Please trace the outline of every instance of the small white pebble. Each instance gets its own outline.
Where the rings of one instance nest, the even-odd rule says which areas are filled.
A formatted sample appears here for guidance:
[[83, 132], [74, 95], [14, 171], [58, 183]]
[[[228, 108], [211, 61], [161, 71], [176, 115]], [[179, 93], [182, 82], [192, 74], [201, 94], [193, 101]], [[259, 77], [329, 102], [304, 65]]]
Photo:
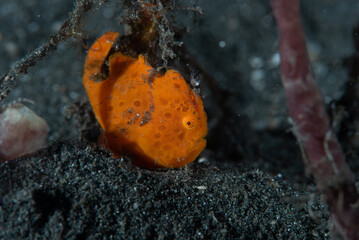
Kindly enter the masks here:
[[265, 72], [263, 70], [257, 69], [258, 70], [253, 70], [251, 73], [250, 83], [253, 88], [258, 91], [262, 91], [265, 87], [265, 81], [264, 76], [265, 78]]
[[199, 186], [195, 186], [195, 188], [197, 188], [199, 190], [205, 190], [208, 188], [205, 186], [201, 185]]
[[73, 91], [72, 92], [71, 91], [69, 95], [72, 100], [77, 100], [79, 98], [79, 94], [77, 92]]
[[10, 56], [15, 57], [17, 56], [19, 52], [19, 48], [17, 44], [13, 42], [8, 42], [4, 43], [4, 45], [5, 49]]
[[277, 68], [280, 64], [280, 54], [278, 53], [274, 53], [269, 61], [269, 66], [272, 68]]
[[220, 41], [219, 44], [220, 47], [222, 48], [226, 47], [226, 42], [224, 41]]
[[199, 158], [198, 161], [199, 163], [203, 163], [207, 161], [207, 158], [203, 157]]
[[16, 103], [1, 110], [0, 115], [0, 162], [8, 161], [38, 150], [43, 147], [46, 141], [48, 126], [45, 120], [21, 103]]
[[252, 57], [249, 59], [249, 63], [251, 67], [256, 69], [261, 68], [263, 67], [264, 63], [262, 58], [258, 57]]
[[199, 72], [193, 71], [192, 71], [190, 75], [190, 82], [192, 86], [193, 87], [197, 87], [199, 86], [201, 81], [201, 76], [197, 73]]

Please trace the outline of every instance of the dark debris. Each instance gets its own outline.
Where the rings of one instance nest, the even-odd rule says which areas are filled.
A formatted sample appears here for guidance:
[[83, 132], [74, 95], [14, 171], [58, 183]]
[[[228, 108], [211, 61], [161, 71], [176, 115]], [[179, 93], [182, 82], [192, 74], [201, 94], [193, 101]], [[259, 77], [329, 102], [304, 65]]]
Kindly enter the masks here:
[[7, 73], [0, 78], [0, 101], [7, 96], [10, 91], [16, 86], [16, 81], [18, 77], [22, 74], [26, 74], [29, 68], [35, 65], [46, 57], [52, 54], [57, 48], [60, 42], [67, 41], [70, 37], [77, 38], [82, 38], [81, 19], [87, 12], [97, 8], [93, 5], [100, 5], [107, 0], [77, 0], [74, 5], [75, 5], [74, 9], [69, 18], [65, 20], [60, 29], [57, 33], [49, 37], [48, 41], [44, 43], [21, 59], [14, 64]]

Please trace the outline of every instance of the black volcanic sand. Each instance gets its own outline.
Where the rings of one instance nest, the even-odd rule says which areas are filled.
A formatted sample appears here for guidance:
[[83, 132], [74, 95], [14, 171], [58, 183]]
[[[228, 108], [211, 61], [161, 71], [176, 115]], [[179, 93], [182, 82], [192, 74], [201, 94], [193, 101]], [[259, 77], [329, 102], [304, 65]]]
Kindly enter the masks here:
[[[188, 32], [183, 39], [184, 45], [208, 75], [213, 77], [218, 92], [211, 91], [206, 77], [200, 74], [201, 90], [209, 122], [208, 146], [198, 160], [186, 167], [172, 170], [145, 170], [132, 165], [130, 155], [115, 160], [109, 152], [99, 148], [96, 143], [98, 132], [81, 80], [86, 52], [85, 46], [107, 31], [124, 31], [117, 18], [125, 15], [117, 1], [111, 1], [84, 19], [83, 31], [86, 36], [81, 41], [73, 40], [60, 44], [56, 52], [32, 68], [23, 76], [4, 103], [22, 97], [34, 100], [36, 104], [28, 106], [48, 121], [50, 128], [47, 146], [43, 150], [0, 165], [0, 239], [330, 239], [329, 233], [331, 228], [328, 211], [323, 198], [317, 193], [312, 179], [306, 175], [298, 145], [291, 133], [278, 66], [278, 50], [277, 31], [268, 1], [246, 0], [225, 3], [215, 0], [194, 1], [203, 9], [204, 15], [195, 17], [180, 6], [192, 7], [193, 1], [180, 1], [175, 24], [187, 28]], [[348, 58], [354, 54], [352, 32], [359, 19], [356, 0], [340, 1], [302, 0], [302, 15], [312, 66], [327, 103], [340, 100], [349, 77]], [[74, 6], [72, 0], [1, 0], [0, 5], [0, 74], [5, 73], [9, 66], [45, 41], [57, 31]], [[343, 136], [343, 145], [352, 163], [356, 163], [359, 155], [351, 146], [357, 144]], [[358, 180], [359, 164], [351, 164]]]
[[208, 163], [196, 163], [186, 168], [175, 170], [150, 171], [135, 167], [123, 159], [113, 159], [104, 152], [83, 141], [58, 142], [31, 157], [19, 159], [2, 165], [0, 169], [0, 182], [2, 198], [0, 212], [2, 227], [0, 234], [0, 239], [110, 239], [114, 238], [131, 239], [309, 239], [324, 239], [328, 230], [326, 221], [328, 217], [324, 207], [314, 199], [309, 212], [307, 204], [309, 197], [307, 193], [296, 190], [284, 180], [259, 170], [254, 170], [235, 168], [220, 168]]

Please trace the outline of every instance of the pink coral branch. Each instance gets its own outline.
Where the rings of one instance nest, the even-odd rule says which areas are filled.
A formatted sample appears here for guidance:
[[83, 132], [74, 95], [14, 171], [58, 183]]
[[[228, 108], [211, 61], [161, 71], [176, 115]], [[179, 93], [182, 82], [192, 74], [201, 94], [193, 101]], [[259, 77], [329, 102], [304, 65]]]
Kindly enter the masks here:
[[325, 196], [331, 210], [335, 233], [339, 233], [344, 239], [359, 239], [359, 207], [358, 194], [355, 187], [352, 173], [345, 161], [345, 157], [333, 131], [330, 126], [328, 116], [325, 109], [323, 98], [315, 82], [314, 74], [311, 71], [303, 32], [300, 20], [299, 11], [299, 0], [271, 0], [271, 3], [280, 33], [280, 44], [279, 48], [281, 59], [281, 75], [290, 115], [293, 120], [298, 137], [303, 146], [308, 159], [307, 166], [310, 172], [314, 176], [318, 188]]

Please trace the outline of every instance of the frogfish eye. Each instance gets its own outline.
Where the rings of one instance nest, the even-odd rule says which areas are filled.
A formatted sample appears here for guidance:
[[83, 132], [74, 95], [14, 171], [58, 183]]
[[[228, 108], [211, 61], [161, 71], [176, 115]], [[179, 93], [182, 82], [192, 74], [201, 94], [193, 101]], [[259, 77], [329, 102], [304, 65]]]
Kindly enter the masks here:
[[193, 129], [195, 126], [195, 119], [191, 116], [187, 116], [182, 119], [182, 125], [185, 127], [183, 128], [189, 129]]

